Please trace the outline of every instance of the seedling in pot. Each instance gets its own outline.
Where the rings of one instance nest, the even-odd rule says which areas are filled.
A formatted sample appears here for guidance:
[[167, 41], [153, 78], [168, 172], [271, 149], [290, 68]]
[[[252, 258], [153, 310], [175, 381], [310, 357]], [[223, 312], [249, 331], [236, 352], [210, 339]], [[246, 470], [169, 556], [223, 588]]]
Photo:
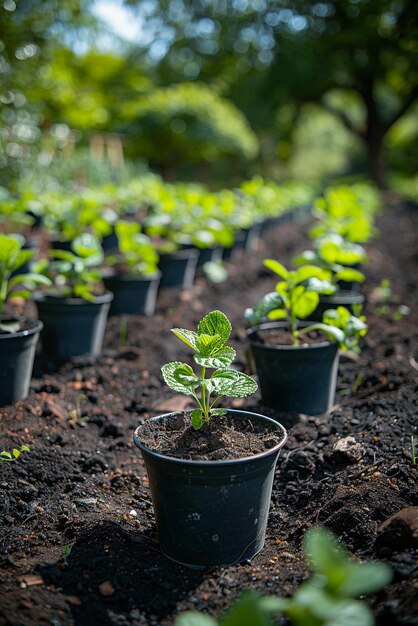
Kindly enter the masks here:
[[301, 265], [312, 264], [330, 272], [330, 278], [334, 284], [340, 281], [362, 283], [365, 279], [365, 275], [353, 266], [362, 264], [368, 259], [364, 249], [361, 245], [349, 241], [345, 239], [337, 233], [328, 233], [315, 240], [313, 246], [314, 250], [306, 250], [294, 259], [294, 264]]
[[22, 453], [26, 452], [30, 452], [30, 447], [24, 444], [22, 445], [21, 445], [20, 449], [15, 448], [11, 451], [13, 452], [6, 451], [2, 451], [0, 454], [0, 461], [13, 462], [17, 461], [17, 460], [21, 455]]
[[149, 237], [141, 232], [141, 227], [137, 222], [123, 221], [118, 221], [115, 226], [115, 230], [118, 240], [118, 251], [106, 257], [106, 262], [111, 265], [134, 277], [143, 277], [157, 272], [159, 258], [154, 245]]
[[[165, 382], [174, 390], [194, 398], [198, 407], [191, 411], [192, 425], [196, 430], [209, 423], [212, 417], [226, 414], [226, 410], [213, 407], [221, 397], [245, 397], [255, 392], [257, 388], [257, 384], [252, 378], [245, 374], [229, 367], [235, 358], [235, 350], [231, 347], [226, 345], [232, 329], [229, 321], [225, 314], [217, 309], [207, 314], [198, 324], [197, 332], [178, 328], [171, 329], [174, 334], [194, 351], [193, 359], [201, 368], [200, 374], [196, 373], [190, 365], [176, 361], [164, 365], [161, 369]], [[208, 368], [214, 370], [210, 377], [206, 376]]]
[[67, 298], [81, 298], [90, 302], [94, 301], [96, 295], [102, 291], [101, 276], [98, 267], [103, 260], [103, 251], [99, 240], [93, 234], [85, 233], [74, 239], [71, 246], [73, 251], [51, 250], [52, 260], [42, 259], [35, 264], [36, 270], [49, 278], [53, 286], [48, 292], [52, 295]]
[[361, 337], [367, 333], [367, 327], [364, 317], [357, 317], [353, 315], [344, 307], [339, 307], [335, 310], [331, 309], [324, 313], [323, 322], [314, 323], [301, 327], [300, 321], [307, 318], [318, 306], [320, 294], [333, 294], [336, 288], [332, 283], [329, 271], [312, 265], [305, 265], [293, 271], [288, 270], [280, 263], [272, 259], [266, 259], [263, 264], [281, 278], [277, 284], [275, 291], [267, 294], [263, 297], [254, 309], [249, 308], [245, 312], [245, 320], [252, 325], [265, 321], [266, 316], [269, 320], [283, 320], [288, 323], [294, 346], [300, 345], [303, 341], [303, 336], [312, 331], [318, 330], [324, 332], [332, 339], [337, 340], [342, 350], [358, 350], [358, 344]]
[[[14, 235], [6, 235], [0, 234], [0, 318], [1, 318], [5, 304], [9, 299], [18, 298], [28, 298], [37, 284], [50, 285], [50, 280], [46, 277], [36, 272], [12, 275], [31, 259], [33, 255], [32, 251], [22, 249], [24, 241], [22, 237]], [[0, 330], [7, 332], [16, 332], [21, 325], [17, 322], [7, 323], [0, 323]]]
[[356, 598], [375, 593], [391, 581], [391, 571], [386, 565], [379, 563], [370, 563], [360, 564], [353, 561], [331, 532], [321, 527], [316, 527], [307, 532], [305, 536], [304, 549], [313, 573], [311, 577], [299, 586], [291, 598], [282, 598], [275, 596], [260, 596], [253, 592], [244, 594], [219, 622], [210, 616], [195, 612], [181, 614], [176, 621], [176, 626], [272, 626], [276, 622], [273, 617], [277, 613], [283, 613], [294, 626], [373, 626], [374, 622], [373, 616], [369, 608]]

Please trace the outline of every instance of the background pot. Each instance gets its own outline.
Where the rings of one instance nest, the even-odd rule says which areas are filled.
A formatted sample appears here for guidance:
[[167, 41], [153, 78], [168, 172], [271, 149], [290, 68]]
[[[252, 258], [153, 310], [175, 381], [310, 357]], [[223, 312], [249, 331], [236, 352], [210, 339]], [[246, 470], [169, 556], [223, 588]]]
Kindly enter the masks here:
[[363, 305], [365, 302], [365, 296], [359, 292], [346, 290], [341, 290], [331, 295], [321, 295], [318, 306], [315, 310], [309, 317], [310, 320], [315, 321], [322, 321], [323, 313], [328, 309], [335, 309], [339, 306], [344, 306], [353, 314], [353, 305]]
[[314, 415], [323, 413], [330, 409], [334, 402], [336, 382], [338, 367], [338, 344], [334, 341], [329, 341], [302, 346], [280, 345], [269, 345], [260, 343], [255, 337], [256, 333], [261, 333], [265, 330], [278, 328], [282, 329], [288, 326], [283, 322], [267, 322], [250, 328], [246, 333], [254, 360], [263, 402], [267, 405], [283, 412], [296, 412]]
[[141, 278], [136, 278], [128, 275], [118, 274], [111, 276], [103, 277], [105, 288], [114, 294], [114, 298], [111, 304], [109, 313], [110, 315], [125, 314], [144, 314], [150, 316], [154, 314], [159, 283], [160, 283], [161, 273], [157, 272]]
[[[267, 417], [249, 412], [229, 410], [228, 413], [241, 418], [249, 418], [255, 422], [261, 421], [283, 436], [281, 441], [274, 447], [261, 454], [242, 459], [225, 461], [200, 461], [186, 460], [165, 456], [148, 448], [141, 443], [141, 425], [135, 431], [134, 442], [140, 449], [147, 468], [161, 550], [170, 559], [191, 567], [204, 567], [229, 565], [251, 558], [263, 548], [275, 468], [280, 450], [286, 442], [287, 434], [283, 426]], [[177, 413], [170, 413], [151, 419], [156, 420], [166, 420]]]
[[[23, 330], [18, 331], [14, 333], [0, 333], [0, 406], [10, 404], [18, 400], [24, 399], [28, 395], [34, 360], [36, 344], [43, 325], [41, 321], [29, 319], [19, 320], [16, 317], [16, 321], [21, 321], [24, 326]], [[9, 321], [14, 320], [14, 318], [2, 318]]]
[[188, 289], [192, 288], [194, 281], [199, 252], [196, 248], [185, 248], [170, 254], [160, 254], [159, 267], [162, 275], [160, 285], [163, 287], [178, 287], [182, 289]]
[[107, 317], [113, 296], [111, 292], [96, 297], [94, 302], [90, 302], [77, 298], [63, 298], [39, 294], [35, 294], [34, 298], [38, 312], [39, 318], [44, 322], [44, 328], [41, 336], [42, 348], [43, 353], [56, 360], [64, 361], [74, 356], [85, 354], [98, 355], [101, 350]]

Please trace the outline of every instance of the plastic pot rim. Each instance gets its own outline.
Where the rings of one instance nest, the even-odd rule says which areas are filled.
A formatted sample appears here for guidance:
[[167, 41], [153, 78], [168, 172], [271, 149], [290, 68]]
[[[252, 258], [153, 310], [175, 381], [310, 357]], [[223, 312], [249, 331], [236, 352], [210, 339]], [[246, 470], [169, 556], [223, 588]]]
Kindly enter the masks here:
[[114, 294], [110, 291], [104, 292], [106, 293], [95, 296], [93, 301], [88, 301], [82, 298], [71, 298], [40, 292], [36, 292], [32, 295], [35, 302], [52, 304], [78, 306], [109, 304], [114, 298]]
[[43, 329], [44, 325], [42, 321], [38, 319], [33, 318], [29, 318], [10, 315], [12, 316], [2, 316], [1, 320], [2, 319], [15, 320], [15, 321], [27, 324], [31, 324], [31, 328], [28, 328], [8, 333], [0, 333], [0, 341], [29, 336], [35, 334]]
[[[265, 458], [280, 451], [285, 444], [288, 438], [288, 433], [282, 424], [271, 418], [254, 412], [231, 409], [226, 409], [227, 413], [233, 413], [239, 416], [244, 416], [254, 417], [273, 426], [273, 430], [279, 430], [282, 434], [282, 438], [279, 443], [265, 451], [257, 454], [236, 459], [231, 459], [207, 461], [202, 460], [184, 459], [177, 457], [173, 457], [156, 451], [148, 447], [142, 443], [139, 437], [139, 433], [143, 425], [142, 423], [134, 430], [133, 439], [135, 444], [140, 450], [145, 452], [156, 459], [162, 460], [179, 465], [210, 467], [224, 465], [231, 466], [250, 461]], [[159, 415], [146, 420], [145, 424], [150, 421], [159, 421], [170, 418], [175, 415], [187, 414], [192, 411], [175, 411]]]
[[[247, 339], [250, 345], [252, 345], [275, 351], [290, 351], [322, 349], [333, 344], [339, 343], [336, 339], [331, 339], [315, 343], [294, 345], [276, 344], [264, 344], [251, 338], [251, 336], [257, 332], [277, 328], [283, 328], [288, 327], [288, 324], [284, 322], [273, 321], [269, 322], [265, 322], [252, 326], [246, 330]], [[302, 323], [300, 327], [305, 327], [312, 324]]]

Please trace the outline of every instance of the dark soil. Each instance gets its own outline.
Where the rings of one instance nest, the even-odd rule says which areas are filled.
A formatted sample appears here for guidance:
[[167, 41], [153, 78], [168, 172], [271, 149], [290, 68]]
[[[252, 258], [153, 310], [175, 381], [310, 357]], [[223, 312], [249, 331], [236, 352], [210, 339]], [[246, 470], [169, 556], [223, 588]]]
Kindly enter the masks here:
[[[370, 329], [358, 359], [341, 358], [336, 405], [325, 416], [281, 415], [281, 420], [289, 429], [289, 439], [278, 461], [265, 547], [250, 563], [198, 572], [169, 562], [159, 551], [147, 478], [141, 456], [131, 440], [134, 429], [150, 416], [189, 408], [188, 398], [174, 394], [161, 382], [160, 366], [170, 360], [190, 360], [190, 354], [169, 331], [173, 327], [193, 328], [207, 311], [218, 308], [225, 312], [233, 324], [232, 345], [238, 350], [237, 367], [246, 369], [244, 308], [254, 306], [260, 297], [273, 288], [276, 280], [261, 264], [263, 258], [277, 258], [287, 264], [295, 253], [306, 248], [305, 224], [286, 222], [271, 230], [254, 252], [231, 262], [229, 282], [212, 286], [201, 276], [192, 291], [160, 290], [155, 317], [127, 317], [128, 339], [125, 343], [125, 324], [117, 316], [109, 320], [103, 353], [99, 358], [80, 357], [56, 369], [53, 363], [38, 355], [31, 392], [26, 401], [0, 409], [1, 446], [4, 451], [27, 443], [32, 449], [13, 463], [0, 464], [0, 512], [2, 521], [0, 543], [0, 626], [49, 626], [172, 626], [179, 610], [200, 609], [218, 616], [243, 589], [251, 588], [267, 594], [289, 595], [308, 574], [302, 557], [302, 540], [306, 530], [317, 523], [329, 527], [361, 560], [380, 559], [392, 566], [393, 582], [369, 601], [378, 626], [411, 626], [416, 623], [418, 600], [416, 536], [411, 531], [402, 542], [394, 541], [389, 527], [380, 527], [393, 514], [418, 504], [417, 467], [411, 460], [411, 435], [417, 436], [418, 385], [417, 290], [418, 211], [411, 207], [392, 206], [378, 220], [380, 235], [368, 248], [367, 282], [362, 288], [368, 297], [384, 277], [390, 279], [397, 300], [381, 307], [369, 301], [366, 308]], [[262, 406], [258, 393], [249, 398], [230, 401], [229, 406], [278, 417], [272, 410]], [[399, 305], [408, 305], [409, 315], [399, 314]]]
[[[291, 334], [288, 330], [280, 328], [265, 328], [258, 330], [251, 335], [251, 340], [265, 345], [276, 346], [290, 346], [294, 345], [293, 338]], [[306, 333], [300, 336], [298, 346], [317, 344], [331, 341], [325, 332], [315, 330]]]
[[204, 424], [202, 428], [197, 431], [190, 426], [190, 415], [180, 413], [163, 420], [145, 422], [141, 427], [140, 440], [146, 447], [158, 452], [167, 456], [191, 460], [209, 461], [238, 459], [260, 454], [278, 445], [283, 439], [283, 432], [269, 427], [250, 418], [227, 415], [211, 418], [210, 424]]

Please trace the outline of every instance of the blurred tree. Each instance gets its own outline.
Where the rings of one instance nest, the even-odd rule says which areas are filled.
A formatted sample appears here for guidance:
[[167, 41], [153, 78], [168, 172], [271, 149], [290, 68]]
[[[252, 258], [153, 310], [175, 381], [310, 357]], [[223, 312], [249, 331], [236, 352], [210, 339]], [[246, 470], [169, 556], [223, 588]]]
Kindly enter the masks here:
[[245, 117], [230, 101], [218, 95], [214, 89], [202, 84], [189, 82], [176, 84], [168, 87], [155, 89], [143, 96], [125, 101], [122, 107], [122, 113], [127, 123], [126, 128], [129, 135], [136, 137], [140, 154], [148, 159], [151, 165], [161, 168], [168, 177], [172, 178], [174, 170], [185, 163], [213, 162], [224, 157], [235, 156], [245, 160], [254, 158], [258, 151], [258, 142]]
[[[222, 89], [242, 108], [255, 128], [265, 134], [273, 132], [277, 107], [293, 103], [292, 113], [282, 124], [282, 139], [291, 137], [302, 103], [317, 102], [338, 117], [349, 131], [361, 140], [366, 150], [370, 176], [382, 187], [386, 181], [385, 138], [394, 124], [406, 114], [418, 97], [418, 15], [416, 0], [284, 0], [148, 0], [145, 4], [134, 0], [125, 0], [127, 4], [136, 5], [145, 23], [148, 36], [147, 52], [149, 60], [158, 68], [158, 74], [163, 83], [193, 79], [208, 81]], [[346, 98], [357, 101], [354, 108], [347, 107], [347, 99], [341, 98], [341, 92]], [[340, 98], [335, 98], [335, 90], [339, 90]]]
[[34, 144], [40, 135], [40, 130], [48, 121], [39, 102], [33, 102], [28, 97], [28, 90], [37, 84], [45, 68], [51, 61], [54, 50], [65, 43], [72, 44], [78, 39], [88, 41], [91, 37], [97, 22], [87, 10], [91, 3], [87, 0], [4, 0], [0, 7], [0, 79], [1, 83], [0, 106], [0, 164], [1, 180], [7, 183], [14, 174], [18, 173], [22, 159], [32, 154]]

